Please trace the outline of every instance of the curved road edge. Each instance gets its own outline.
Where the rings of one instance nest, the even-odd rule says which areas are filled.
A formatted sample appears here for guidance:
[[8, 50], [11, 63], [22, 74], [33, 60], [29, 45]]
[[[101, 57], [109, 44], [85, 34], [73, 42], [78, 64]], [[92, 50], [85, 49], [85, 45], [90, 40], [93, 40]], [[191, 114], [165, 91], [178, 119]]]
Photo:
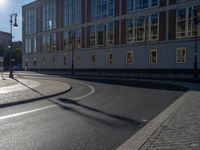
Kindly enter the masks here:
[[[37, 101], [44, 99], [52, 98], [53, 97], [64, 94], [70, 91], [71, 91], [72, 87], [71, 84], [67, 83], [65, 83], [66, 87], [61, 90], [51, 94], [46, 94], [40, 93], [40, 92], [35, 90], [35, 89], [30, 88], [31, 91], [34, 92], [35, 92], [41, 96], [37, 96], [32, 98], [20, 100], [11, 102], [7, 102], [0, 104], [0, 108], [8, 107], [11, 106], [15, 106], [17, 105], [29, 103]], [[27, 85], [22, 85], [25, 86]]]

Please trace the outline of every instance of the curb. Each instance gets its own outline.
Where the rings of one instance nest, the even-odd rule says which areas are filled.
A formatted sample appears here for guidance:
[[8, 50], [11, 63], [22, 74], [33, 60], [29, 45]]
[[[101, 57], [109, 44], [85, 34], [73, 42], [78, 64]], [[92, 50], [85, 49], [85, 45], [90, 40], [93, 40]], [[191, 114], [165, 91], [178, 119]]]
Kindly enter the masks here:
[[[157, 131], [159, 127], [165, 123], [165, 121], [173, 116], [191, 95], [191, 90], [192, 90], [196, 89], [190, 85], [186, 85], [183, 83], [181, 83], [177, 82], [173, 83], [169, 81], [160, 81], [161, 84], [162, 83], [170, 83], [176, 85], [182, 86], [189, 89], [186, 93], [185, 93], [173, 103], [156, 117], [152, 120], [146, 125], [142, 128], [126, 141], [117, 148], [115, 149], [118, 150], [139, 150], [153, 134]], [[158, 82], [160, 82], [159, 81], [155, 81]]]
[[48, 95], [44, 96], [38, 97], [33, 98], [19, 101], [13, 102], [8, 103], [0, 104], [0, 108], [3, 108], [17, 105], [22, 104], [24, 104], [37, 101], [44, 99], [46, 99], [57, 96], [63, 94], [67, 93], [68, 92], [72, 89], [72, 86], [71, 85], [67, 83], [69, 86], [67, 90], [53, 94]]
[[187, 92], [173, 103], [167, 108], [162, 112], [155, 118], [142, 128], [131, 137], [124, 143], [117, 148], [116, 150], [137, 150], [141, 148], [145, 143], [166, 120], [174, 115], [178, 110], [181, 106], [187, 99], [191, 94], [189, 90], [188, 92]]

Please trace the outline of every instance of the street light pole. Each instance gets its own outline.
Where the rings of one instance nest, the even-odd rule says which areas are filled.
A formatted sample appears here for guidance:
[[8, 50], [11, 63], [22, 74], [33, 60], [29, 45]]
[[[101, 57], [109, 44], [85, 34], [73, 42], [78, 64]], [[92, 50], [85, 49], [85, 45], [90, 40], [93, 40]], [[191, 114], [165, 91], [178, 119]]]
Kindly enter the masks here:
[[[13, 78], [13, 68], [12, 64], [13, 66], [12, 61], [12, 37], [13, 39], [12, 32], [12, 26], [15, 28], [17, 28], [18, 24], [17, 26], [17, 13], [14, 13], [10, 14], [10, 21], [9, 19], [10, 25], [10, 35], [11, 33], [10, 42], [10, 46], [9, 61], [10, 71], [9, 78]], [[13, 17], [15, 17], [14, 24], [13, 23]]]

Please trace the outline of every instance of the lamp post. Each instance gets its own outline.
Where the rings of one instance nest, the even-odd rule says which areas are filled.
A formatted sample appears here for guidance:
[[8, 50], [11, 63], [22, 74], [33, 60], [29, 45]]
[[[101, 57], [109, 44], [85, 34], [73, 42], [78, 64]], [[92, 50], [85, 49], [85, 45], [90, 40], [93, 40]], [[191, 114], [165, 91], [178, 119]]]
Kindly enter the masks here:
[[[12, 64], [13, 66], [12, 61], [12, 37], [13, 39], [12, 32], [12, 27], [17, 28], [18, 27], [17, 22], [17, 13], [13, 13], [11, 14], [10, 15], [10, 21], [9, 19], [10, 25], [10, 35], [11, 33], [10, 42], [10, 46], [9, 61], [10, 71], [9, 78], [13, 78], [13, 68]], [[13, 22], [13, 16], [14, 18], [14, 25]]]
[[72, 60], [71, 65], [71, 74], [74, 75], [74, 54], [75, 40], [75, 31], [73, 31], [72, 33], [71, 31], [70, 41], [71, 45], [71, 49], [72, 53], [71, 51], [72, 57], [71, 62]]

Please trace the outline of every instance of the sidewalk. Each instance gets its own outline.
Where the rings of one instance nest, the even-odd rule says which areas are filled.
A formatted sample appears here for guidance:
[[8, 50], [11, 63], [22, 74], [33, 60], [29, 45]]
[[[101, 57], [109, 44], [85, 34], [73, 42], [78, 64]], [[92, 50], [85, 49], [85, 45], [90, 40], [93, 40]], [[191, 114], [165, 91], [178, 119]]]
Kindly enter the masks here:
[[19, 104], [24, 103], [26, 103], [54, 96], [65, 93], [71, 89], [71, 87], [68, 83], [64, 83], [59, 81], [46, 80], [38, 79], [31, 79], [25, 78], [27, 79], [21, 78], [15, 78], [15, 80], [11, 80], [11, 79], [4, 80], [0, 79], [1, 85], [3, 86], [0, 86], [0, 108]]
[[147, 149], [151, 150], [160, 149], [158, 150], [165, 149], [186, 150], [200, 150], [200, 92], [194, 91], [190, 91], [191, 96], [186, 99], [184, 103], [180, 106], [176, 113], [165, 121], [146, 142], [142, 147], [141, 150], [145, 150]]
[[183, 83], [176, 82], [176, 84], [185, 86], [191, 89], [187, 92], [175, 102], [155, 118], [135, 134], [119, 147], [118, 146], [117, 150], [172, 150], [200, 150], [200, 89], [200, 85], [192, 83]]
[[14, 80], [12, 80], [8, 78], [3, 78], [3, 80], [0, 76], [0, 88], [6, 86], [8, 86], [13, 85], [18, 83]]

